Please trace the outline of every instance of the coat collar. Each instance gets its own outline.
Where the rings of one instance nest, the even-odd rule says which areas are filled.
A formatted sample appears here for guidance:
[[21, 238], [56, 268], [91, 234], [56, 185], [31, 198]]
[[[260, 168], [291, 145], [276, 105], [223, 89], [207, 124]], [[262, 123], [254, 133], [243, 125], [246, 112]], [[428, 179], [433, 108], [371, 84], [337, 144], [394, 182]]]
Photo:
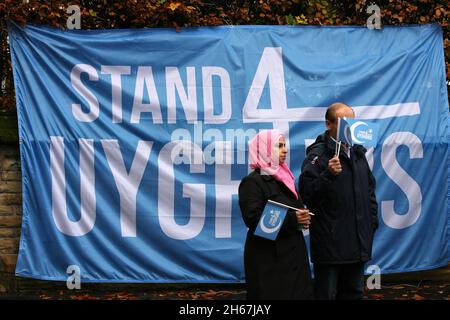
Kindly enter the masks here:
[[258, 168], [254, 170], [261, 176], [263, 180], [268, 181], [275, 180], [272, 175], [268, 175], [266, 174], [262, 175], [261, 172], [261, 170]]
[[[327, 149], [328, 154], [334, 155], [335, 151], [336, 143], [331, 137], [329, 134], [328, 130], [323, 134], [323, 138]], [[361, 145], [357, 144], [354, 144], [351, 148], [353, 152], [352, 153], [357, 157], [355, 158], [360, 158], [364, 156], [367, 150]]]

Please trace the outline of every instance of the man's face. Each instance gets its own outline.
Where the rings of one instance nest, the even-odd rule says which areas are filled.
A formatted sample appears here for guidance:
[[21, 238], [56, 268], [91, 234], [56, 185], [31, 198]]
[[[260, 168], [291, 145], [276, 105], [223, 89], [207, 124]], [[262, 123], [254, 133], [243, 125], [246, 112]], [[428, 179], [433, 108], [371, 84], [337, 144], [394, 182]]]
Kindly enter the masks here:
[[334, 138], [336, 138], [337, 134], [337, 132], [338, 118], [342, 118], [344, 117], [354, 119], [355, 116], [353, 111], [350, 107], [343, 106], [335, 111], [335, 121], [333, 122], [326, 120], [326, 126], [329, 131], [329, 134]]

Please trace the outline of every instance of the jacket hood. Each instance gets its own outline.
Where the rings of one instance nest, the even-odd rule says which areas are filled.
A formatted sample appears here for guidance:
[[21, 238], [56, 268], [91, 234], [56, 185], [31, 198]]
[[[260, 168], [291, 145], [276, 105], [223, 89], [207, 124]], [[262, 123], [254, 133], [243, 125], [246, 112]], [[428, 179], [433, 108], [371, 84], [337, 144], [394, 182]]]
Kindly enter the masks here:
[[314, 150], [322, 150], [326, 147], [326, 143], [328, 139], [328, 135], [327, 132], [325, 132], [317, 137], [314, 143], [309, 146], [306, 150], [307, 155], [308, 154]]

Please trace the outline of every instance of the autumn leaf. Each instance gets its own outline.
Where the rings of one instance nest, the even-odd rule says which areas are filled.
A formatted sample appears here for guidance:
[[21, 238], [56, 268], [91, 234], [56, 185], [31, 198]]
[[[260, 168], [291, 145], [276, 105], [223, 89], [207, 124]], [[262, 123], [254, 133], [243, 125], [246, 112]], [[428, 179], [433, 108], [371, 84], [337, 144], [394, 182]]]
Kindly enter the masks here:
[[76, 295], [70, 296], [70, 299], [73, 300], [100, 300], [100, 298], [99, 297], [91, 296], [87, 294], [83, 295]]
[[103, 297], [102, 298], [102, 299], [109, 300], [137, 300], [137, 299], [136, 295], [125, 292], [117, 292], [119, 293], [108, 294]]
[[384, 297], [384, 295], [380, 294], [372, 294], [370, 297], [373, 299], [378, 300], [383, 299]]
[[189, 13], [190, 12], [196, 10], [196, 8], [192, 6], [187, 6], [186, 9]]
[[294, 16], [293, 18], [292, 14], [290, 14], [285, 17], [286, 21], [286, 24], [291, 25], [295, 24], [294, 23]]
[[39, 12], [39, 16], [43, 17], [43, 16], [47, 15], [50, 10], [50, 8], [46, 5], [42, 5], [41, 7], [40, 5]]
[[404, 286], [399, 285], [397, 286], [393, 286], [392, 289], [397, 290], [401, 290], [405, 288]]
[[173, 11], [174, 11], [182, 4], [179, 2], [175, 2], [177, 3], [170, 3], [169, 8]]

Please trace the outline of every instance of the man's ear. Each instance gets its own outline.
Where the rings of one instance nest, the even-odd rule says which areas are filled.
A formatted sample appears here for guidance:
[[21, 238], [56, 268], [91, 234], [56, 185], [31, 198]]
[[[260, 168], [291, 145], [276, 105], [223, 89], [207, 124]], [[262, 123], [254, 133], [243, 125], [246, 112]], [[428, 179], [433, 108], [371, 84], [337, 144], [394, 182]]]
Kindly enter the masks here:
[[331, 129], [331, 122], [328, 120], [326, 120], [326, 125], [327, 129]]

